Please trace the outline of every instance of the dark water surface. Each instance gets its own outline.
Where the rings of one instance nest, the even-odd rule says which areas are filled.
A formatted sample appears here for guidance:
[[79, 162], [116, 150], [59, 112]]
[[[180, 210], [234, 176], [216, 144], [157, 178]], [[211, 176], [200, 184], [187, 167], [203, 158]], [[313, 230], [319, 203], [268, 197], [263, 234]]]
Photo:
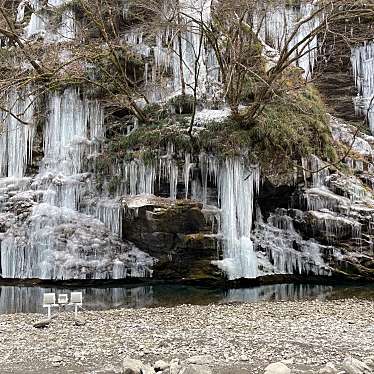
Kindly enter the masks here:
[[[83, 308], [90, 310], [101, 310], [126, 307], [132, 308], [166, 306], [173, 306], [183, 304], [196, 304], [201, 305], [215, 303], [272, 301], [302, 300], [313, 299], [326, 300], [347, 298], [354, 297], [374, 300], [374, 285], [362, 286], [333, 286], [309, 284], [275, 284], [248, 288], [228, 289], [197, 287], [193, 286], [171, 285], [130, 286], [118, 288], [93, 288], [73, 289], [73, 291], [83, 291]], [[43, 294], [47, 292], [64, 293], [71, 293], [71, 289], [55, 288], [8, 286], [0, 286], [0, 313], [39, 313], [43, 312], [42, 302]]]

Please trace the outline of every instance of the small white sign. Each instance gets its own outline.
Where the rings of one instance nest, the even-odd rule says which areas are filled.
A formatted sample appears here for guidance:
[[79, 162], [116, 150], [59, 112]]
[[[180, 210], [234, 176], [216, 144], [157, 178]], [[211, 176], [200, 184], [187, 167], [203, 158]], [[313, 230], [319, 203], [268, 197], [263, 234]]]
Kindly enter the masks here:
[[70, 298], [70, 302], [73, 304], [82, 304], [83, 296], [82, 297], [82, 292], [71, 292]]
[[45, 293], [43, 296], [43, 305], [51, 305], [56, 304], [56, 297], [55, 293]]
[[66, 294], [59, 294], [58, 297], [58, 304], [68, 304], [68, 295]]

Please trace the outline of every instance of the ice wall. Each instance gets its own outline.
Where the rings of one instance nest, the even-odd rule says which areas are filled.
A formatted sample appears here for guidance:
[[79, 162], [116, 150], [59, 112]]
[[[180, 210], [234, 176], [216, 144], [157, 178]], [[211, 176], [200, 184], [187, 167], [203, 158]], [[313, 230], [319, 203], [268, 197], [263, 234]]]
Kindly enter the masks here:
[[[257, 214], [256, 226], [253, 234], [259, 265], [259, 274], [263, 275], [274, 274], [292, 274], [331, 275], [332, 269], [328, 264], [331, 259], [339, 263], [344, 257], [344, 245], [354, 248], [360, 254], [362, 250], [363, 232], [365, 225], [363, 217], [371, 218], [373, 200], [357, 178], [343, 176], [338, 173], [330, 173], [330, 166], [315, 156], [302, 160], [305, 187], [302, 196], [297, 196], [297, 202], [289, 201], [289, 209], [276, 209], [264, 220], [261, 214]], [[297, 209], [291, 206], [297, 205]]]
[[[285, 212], [276, 211], [264, 222], [259, 216], [253, 223], [254, 211], [254, 202], [259, 186], [259, 169], [247, 163], [241, 158], [221, 160], [209, 154], [192, 155], [175, 151], [173, 146], [169, 145], [165, 154], [145, 163], [141, 158], [127, 161], [121, 166], [122, 171], [114, 167], [121, 183], [116, 193], [124, 195], [155, 194], [167, 194], [171, 199], [188, 197], [203, 203], [208, 210], [211, 205], [219, 207], [219, 216], [214, 217], [218, 225], [218, 234], [222, 239], [222, 258], [213, 263], [225, 271], [229, 279], [254, 278], [261, 275], [278, 274], [299, 274], [330, 275], [331, 271], [324, 259], [325, 253], [333, 251], [331, 247], [321, 245], [314, 240], [304, 240], [302, 236], [293, 226], [293, 218]], [[350, 232], [357, 238], [360, 234], [360, 224], [353, 219], [339, 217], [338, 213], [324, 214], [318, 210], [325, 209], [327, 203], [336, 208], [336, 199], [343, 199], [349, 202], [349, 198], [338, 197], [327, 186], [330, 176], [329, 170], [323, 162], [314, 156], [303, 162], [305, 169], [309, 171], [308, 186], [304, 197], [311, 210], [315, 209], [316, 223], [317, 230], [326, 231], [326, 236], [332, 238], [343, 233]], [[334, 198], [321, 201], [313, 195], [317, 192], [324, 194]]]
[[[227, 159], [222, 161], [215, 157], [205, 154], [200, 155], [196, 164], [201, 169], [201, 178], [194, 177], [191, 172], [195, 164], [191, 162], [191, 154], [184, 155], [184, 164], [181, 168], [173, 157], [173, 147], [169, 146], [167, 154], [157, 161], [146, 164], [140, 160], [134, 160], [124, 164], [124, 180], [126, 184], [123, 191], [131, 195], [144, 194], [153, 194], [157, 185], [163, 181], [169, 185], [169, 197], [174, 200], [177, 196], [181, 198], [181, 193], [177, 194], [178, 190], [178, 183], [183, 184], [184, 197], [191, 194], [194, 199], [201, 201], [205, 204], [212, 203], [220, 207], [220, 226], [219, 230], [223, 238], [223, 259], [214, 263], [225, 271], [229, 279], [248, 278], [255, 278], [257, 274], [257, 261], [251, 237], [254, 195], [258, 192], [259, 184], [259, 169], [246, 164], [242, 158]], [[208, 196], [208, 182], [218, 188], [218, 195], [215, 200]]]
[[325, 247], [320, 245], [314, 240], [303, 240], [302, 236], [295, 230], [292, 218], [287, 215], [287, 211], [278, 210], [271, 214], [267, 221], [257, 220], [254, 235], [259, 267], [258, 275], [281, 274], [318, 275], [324, 276], [330, 275], [331, 271], [329, 267], [325, 262], [322, 256]]

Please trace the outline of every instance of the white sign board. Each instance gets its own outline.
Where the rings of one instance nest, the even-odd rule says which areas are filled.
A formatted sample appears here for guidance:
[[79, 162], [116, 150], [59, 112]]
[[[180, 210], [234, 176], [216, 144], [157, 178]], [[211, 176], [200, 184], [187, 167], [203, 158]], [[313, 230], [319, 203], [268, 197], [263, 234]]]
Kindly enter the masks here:
[[68, 295], [66, 294], [59, 294], [58, 297], [58, 304], [68, 304]]
[[51, 305], [56, 303], [56, 297], [55, 293], [45, 293], [43, 296], [43, 305]]
[[82, 297], [82, 292], [71, 292], [70, 298], [70, 302], [73, 304], [82, 304], [83, 296]]

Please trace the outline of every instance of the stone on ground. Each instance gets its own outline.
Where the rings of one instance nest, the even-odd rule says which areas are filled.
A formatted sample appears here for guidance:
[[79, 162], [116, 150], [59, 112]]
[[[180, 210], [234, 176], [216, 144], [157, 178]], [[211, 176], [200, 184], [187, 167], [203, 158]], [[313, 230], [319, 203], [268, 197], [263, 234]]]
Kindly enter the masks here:
[[371, 357], [367, 357], [364, 359], [364, 363], [369, 367], [372, 369], [374, 369], [374, 356], [369, 356]]
[[291, 370], [284, 364], [280, 362], [276, 362], [278, 363], [273, 363], [269, 365], [265, 368], [265, 374], [291, 374]]
[[319, 374], [337, 374], [338, 372], [338, 371], [335, 366], [335, 365], [331, 363], [327, 363], [325, 367], [321, 369], [320, 368]]
[[125, 358], [122, 365], [123, 369], [123, 374], [155, 374], [155, 370], [150, 366], [146, 364], [139, 360], [127, 358]]
[[158, 371], [162, 371], [168, 369], [170, 365], [170, 364], [162, 360], [158, 360], [153, 366], [156, 372]]
[[78, 326], [83, 326], [87, 323], [86, 322], [83, 318], [77, 317], [75, 317], [74, 320], [75, 325]]
[[369, 374], [373, 373], [373, 370], [363, 362], [360, 361], [352, 357], [348, 357], [344, 360], [343, 365], [343, 369], [349, 374]]
[[33, 327], [38, 328], [44, 328], [48, 327], [51, 321], [51, 319], [43, 319], [45, 320], [41, 320], [33, 324]]
[[209, 367], [202, 365], [191, 364], [182, 369], [179, 374], [213, 374], [211, 369]]

